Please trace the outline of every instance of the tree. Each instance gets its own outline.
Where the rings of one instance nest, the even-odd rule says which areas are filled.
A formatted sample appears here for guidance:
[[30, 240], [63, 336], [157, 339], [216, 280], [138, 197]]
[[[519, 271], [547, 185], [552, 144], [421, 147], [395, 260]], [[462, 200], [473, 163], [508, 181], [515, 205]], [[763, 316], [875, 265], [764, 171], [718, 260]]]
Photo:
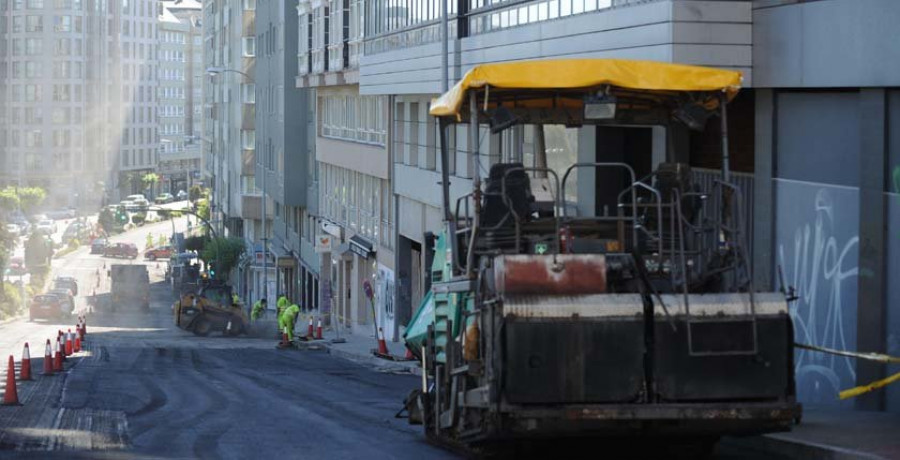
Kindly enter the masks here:
[[19, 197], [14, 187], [6, 187], [0, 191], [0, 210], [8, 212], [18, 209], [20, 202]]
[[184, 239], [184, 246], [186, 250], [191, 251], [202, 252], [209, 238], [204, 236], [191, 236]]
[[244, 240], [241, 238], [215, 238], [207, 241], [200, 255], [203, 260], [208, 264], [213, 263], [215, 267], [215, 278], [220, 279], [227, 279], [229, 272], [236, 266], [245, 250]]
[[39, 206], [46, 198], [46, 191], [40, 187], [23, 187], [18, 190], [19, 197], [21, 201], [21, 206], [24, 212], [29, 213]]
[[160, 180], [158, 175], [154, 173], [148, 173], [143, 175], [141, 179], [144, 189], [148, 190], [152, 187], [156, 185]]
[[204, 195], [203, 190], [199, 185], [195, 185], [190, 187], [188, 195], [190, 201], [194, 202], [200, 199]]
[[211, 213], [208, 199], [205, 198], [198, 200], [197, 205], [196, 212], [199, 217], [208, 221], [210, 218]]
[[0, 226], [0, 280], [2, 278], [7, 266], [10, 252], [15, 249], [15, 236], [5, 230], [5, 226]]

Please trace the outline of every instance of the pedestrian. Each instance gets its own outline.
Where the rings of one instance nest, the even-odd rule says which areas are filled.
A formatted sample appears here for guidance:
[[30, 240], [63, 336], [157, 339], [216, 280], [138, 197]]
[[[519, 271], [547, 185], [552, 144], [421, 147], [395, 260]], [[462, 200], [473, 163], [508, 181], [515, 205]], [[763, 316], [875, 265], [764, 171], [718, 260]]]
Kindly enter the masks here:
[[256, 321], [264, 313], [267, 306], [267, 299], [263, 298], [259, 299], [254, 303], [251, 314], [251, 320]]
[[297, 318], [300, 312], [300, 308], [297, 304], [293, 304], [285, 309], [281, 316], [279, 318], [279, 326], [282, 331], [286, 331], [288, 342], [292, 342], [294, 326]]

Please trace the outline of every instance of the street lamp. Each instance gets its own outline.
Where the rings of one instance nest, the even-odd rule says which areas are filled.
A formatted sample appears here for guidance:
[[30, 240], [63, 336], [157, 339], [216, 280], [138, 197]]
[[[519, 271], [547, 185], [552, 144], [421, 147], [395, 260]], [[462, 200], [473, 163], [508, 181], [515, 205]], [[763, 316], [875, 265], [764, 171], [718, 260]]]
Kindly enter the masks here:
[[[262, 231], [263, 235], [262, 239], [264, 251], [263, 258], [264, 261], [263, 266], [264, 277], [263, 292], [263, 297], [268, 303], [268, 255], [267, 220], [267, 192], [266, 185], [267, 171], [264, 165], [263, 169], [262, 186]], [[223, 73], [230, 72], [236, 73], [244, 76], [247, 80], [255, 85], [255, 79], [247, 73], [238, 70], [225, 68], [225, 67], [212, 66], [207, 68], [206, 71], [209, 76], [215, 76]]]

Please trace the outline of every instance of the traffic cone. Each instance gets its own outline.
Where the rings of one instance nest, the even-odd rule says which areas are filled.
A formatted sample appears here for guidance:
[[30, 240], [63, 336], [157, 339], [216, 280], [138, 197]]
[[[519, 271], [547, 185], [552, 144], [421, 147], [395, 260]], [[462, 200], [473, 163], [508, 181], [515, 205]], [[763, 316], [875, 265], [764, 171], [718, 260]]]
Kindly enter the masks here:
[[82, 332], [81, 330], [82, 336], [82, 340], [85, 338], [83, 337], [87, 335], [87, 328], [86, 317], [83, 317], [82, 320], [82, 327], [81, 325]]
[[311, 340], [314, 336], [314, 331], [313, 320], [312, 315], [309, 319], [308, 329], [308, 333], [307, 335]]
[[74, 352], [77, 353], [81, 352], [81, 342], [80, 338], [76, 335], [74, 343]]
[[73, 347], [71, 330], [69, 330], [65, 335], [65, 355], [66, 357], [70, 356], [73, 352]]
[[56, 349], [56, 353], [54, 359], [54, 372], [61, 372], [63, 369], [63, 365], [64, 355], [61, 342], [57, 338]]
[[389, 354], [386, 343], [383, 337], [383, 330], [379, 326], [378, 331], [378, 354], [385, 355]]
[[404, 357], [404, 361], [405, 360], [409, 361], [416, 360], [416, 358], [409, 347], [406, 347], [406, 352]]
[[320, 340], [324, 339], [323, 338], [323, 334], [321, 318], [317, 320], [316, 334], [315, 339]]
[[284, 347], [288, 346], [289, 344], [288, 334], [288, 330], [287, 326], [285, 326], [282, 333], [282, 340], [280, 345]]
[[19, 405], [15, 377], [15, 371], [14, 358], [10, 354], [9, 358], [5, 393], [4, 394], [3, 405]]
[[52, 354], [51, 344], [49, 339], [47, 339], [45, 349], [44, 361], [43, 372], [44, 375], [52, 375], [54, 372], [54, 368]]
[[26, 342], [23, 349], [23, 355], [21, 363], [20, 375], [20, 379], [24, 381], [27, 380], [32, 380], [31, 373], [31, 367], [29, 346]]

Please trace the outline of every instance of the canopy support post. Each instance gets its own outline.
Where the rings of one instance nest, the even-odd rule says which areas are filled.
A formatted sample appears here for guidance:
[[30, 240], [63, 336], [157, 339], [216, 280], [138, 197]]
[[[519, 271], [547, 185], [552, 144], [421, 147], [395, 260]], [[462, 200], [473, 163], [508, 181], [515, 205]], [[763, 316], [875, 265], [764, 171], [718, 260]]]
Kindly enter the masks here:
[[726, 106], [728, 101], [726, 92], [722, 92], [720, 96], [721, 133], [722, 155], [722, 178], [723, 182], [730, 183], [730, 162], [728, 136], [727, 119], [727, 110]]
[[473, 157], [473, 193], [472, 197], [474, 206], [474, 212], [472, 218], [471, 232], [466, 257], [466, 274], [469, 279], [473, 278], [474, 250], [475, 241], [480, 222], [481, 204], [480, 152], [478, 110], [477, 103], [476, 90], [469, 90], [469, 109], [470, 113], [469, 117], [470, 131], [468, 139], [469, 143], [469, 150]]

